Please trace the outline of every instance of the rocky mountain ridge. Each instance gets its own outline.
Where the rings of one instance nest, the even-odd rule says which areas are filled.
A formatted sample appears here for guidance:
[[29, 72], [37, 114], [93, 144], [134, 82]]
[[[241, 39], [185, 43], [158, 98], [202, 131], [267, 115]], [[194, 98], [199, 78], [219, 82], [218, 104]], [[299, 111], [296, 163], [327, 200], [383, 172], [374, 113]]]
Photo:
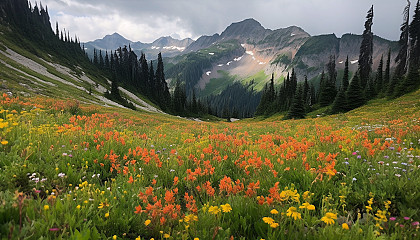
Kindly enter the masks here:
[[172, 38], [171, 36], [161, 37], [157, 39], [151, 43], [144, 43], [139, 41], [135, 42], [127, 39], [118, 33], [114, 33], [106, 36], [104, 38], [84, 43], [85, 49], [89, 55], [93, 54], [93, 49], [105, 51], [109, 51], [118, 49], [120, 47], [126, 46], [130, 46], [136, 53], [139, 57], [141, 52], [145, 53], [147, 59], [156, 59], [158, 53], [161, 52], [164, 57], [172, 57], [181, 54], [194, 40], [187, 38], [180, 40]]
[[[348, 55], [351, 62], [350, 71], [354, 72], [357, 70], [361, 39], [361, 35], [345, 34], [340, 38], [332, 34], [315, 36], [311, 36], [300, 27], [294, 26], [273, 30], [264, 28], [259, 22], [253, 19], [247, 19], [240, 22], [233, 23], [220, 34], [215, 34], [211, 36], [202, 36], [188, 46], [181, 56], [168, 59], [171, 64], [168, 69], [168, 78], [180, 78], [184, 81], [192, 81], [189, 77], [182, 78], [183, 73], [174, 75], [170, 68], [175, 68], [186, 73], [192, 72], [196, 75], [200, 73], [199, 79], [193, 79], [195, 89], [207, 92], [206, 88], [213, 82], [240, 81], [247, 83], [253, 80], [257, 91], [261, 89], [274, 72], [276, 82], [281, 83], [283, 78], [294, 68], [298, 76], [299, 81], [303, 80], [305, 75], [310, 79], [318, 76], [324, 69], [331, 55], [336, 56], [336, 64], [338, 72], [344, 68], [344, 62]], [[375, 71], [382, 55], [385, 59], [390, 48], [391, 58], [395, 59], [398, 49], [398, 43], [374, 36], [373, 70]], [[202, 55], [201, 60], [204, 64], [194, 63], [194, 66], [201, 66], [201, 68], [191, 69], [187, 67], [179, 69], [178, 64], [185, 66], [189, 65], [183, 61], [188, 58], [198, 60], [186, 55]], [[230, 50], [224, 54], [222, 47], [226, 42], [237, 42], [238, 51]], [[223, 55], [223, 58], [216, 58], [214, 54], [218, 50], [222, 50], [215, 55]], [[396, 65], [392, 59], [391, 66]], [[192, 84], [186, 82], [187, 86]]]

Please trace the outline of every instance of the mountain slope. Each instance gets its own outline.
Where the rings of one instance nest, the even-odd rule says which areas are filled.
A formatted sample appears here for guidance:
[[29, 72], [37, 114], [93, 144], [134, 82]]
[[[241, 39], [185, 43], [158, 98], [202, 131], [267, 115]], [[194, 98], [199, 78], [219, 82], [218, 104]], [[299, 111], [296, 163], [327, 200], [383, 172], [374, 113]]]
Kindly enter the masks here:
[[[2, 91], [24, 96], [42, 95], [52, 97], [77, 99], [82, 102], [123, 107], [117, 103], [104, 98], [104, 92], [110, 89], [110, 84], [106, 75], [93, 66], [80, 47], [79, 43], [71, 38], [61, 39], [52, 31], [47, 10], [37, 7], [31, 8], [25, 0], [1, 1], [0, 8], [0, 87]], [[138, 108], [149, 111], [158, 112], [158, 110], [135, 95], [121, 88], [122, 94]]]
[[[329, 60], [329, 55], [335, 55], [337, 60], [337, 70], [344, 69], [344, 61], [347, 54], [352, 62], [350, 71], [356, 71], [361, 39], [359, 35], [346, 34], [338, 39], [334, 34], [315, 36], [311, 36], [302, 29], [295, 26], [274, 30], [266, 29], [254, 19], [247, 19], [243, 21], [231, 24], [220, 34], [215, 34], [211, 36], [203, 36], [199, 38], [185, 49], [185, 54], [181, 57], [170, 58], [166, 60], [170, 64], [167, 68], [167, 77], [172, 78], [179, 78], [186, 82], [187, 86], [208, 94], [212, 90], [206, 89], [211, 82], [223, 82], [226, 74], [231, 76], [227, 79], [234, 79], [245, 84], [253, 80], [256, 90], [261, 90], [271, 74], [275, 73], [275, 83], [280, 83], [285, 76], [295, 68], [299, 81], [303, 80], [305, 74], [311, 79], [320, 74]], [[375, 36], [374, 40], [373, 69], [375, 69], [382, 55], [387, 56], [388, 49], [391, 49], [391, 57], [394, 59], [397, 53], [398, 44]], [[236, 51], [224, 51], [219, 46], [232, 41], [237, 42]], [[193, 69], [186, 69], [177, 65], [189, 65], [188, 59], [191, 59], [191, 65], [197, 66]], [[208, 52], [208, 54], [199, 59], [191, 57], [191, 55]], [[212, 54], [216, 49], [221, 50], [217, 52], [224, 58], [215, 58]], [[217, 95], [220, 90], [212, 93]], [[391, 67], [395, 65], [393, 60]]]

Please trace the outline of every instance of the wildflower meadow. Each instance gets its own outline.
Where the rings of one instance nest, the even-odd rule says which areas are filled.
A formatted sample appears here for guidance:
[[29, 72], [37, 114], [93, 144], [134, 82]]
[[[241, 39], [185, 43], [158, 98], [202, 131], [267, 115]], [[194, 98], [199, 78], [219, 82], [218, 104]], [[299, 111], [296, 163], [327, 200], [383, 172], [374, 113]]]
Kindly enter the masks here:
[[247, 119], [236, 122], [199, 122], [163, 114], [139, 112], [81, 104], [75, 101], [44, 98], [23, 98], [2, 94], [0, 102], [0, 235], [4, 239], [259, 239], [418, 239], [420, 215], [420, 100], [419, 91], [392, 101], [376, 100], [363, 107], [345, 114], [285, 121], [278, 117], [266, 119]]

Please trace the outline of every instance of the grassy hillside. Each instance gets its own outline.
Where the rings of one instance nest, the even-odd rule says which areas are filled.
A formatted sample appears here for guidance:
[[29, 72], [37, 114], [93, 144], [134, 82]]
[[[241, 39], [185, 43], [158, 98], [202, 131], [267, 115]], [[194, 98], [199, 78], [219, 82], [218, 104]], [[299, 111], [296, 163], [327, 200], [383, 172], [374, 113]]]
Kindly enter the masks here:
[[62, 101], [50, 98], [19, 98], [3, 94], [0, 98], [0, 209], [0, 235], [12, 238], [79, 239], [231, 239], [375, 239], [379, 236], [385, 239], [414, 239], [418, 234], [420, 214], [418, 203], [420, 199], [419, 173], [420, 157], [420, 91], [392, 101], [379, 100], [345, 114], [310, 119], [281, 121], [281, 117], [274, 117], [261, 121], [253, 119], [231, 123], [222, 122], [212, 123], [190, 121], [162, 114], [141, 113], [92, 105], [78, 105], [71, 101]]
[[[12, 92], [16, 94], [27, 96], [32, 96], [41, 95], [51, 97], [64, 99], [70, 97], [78, 100], [82, 102], [118, 106], [119, 104], [104, 98], [104, 92], [110, 89], [110, 84], [107, 75], [95, 67], [83, 53], [79, 48], [79, 52], [71, 50], [60, 52], [53, 48], [49, 48], [41, 47], [39, 43], [30, 40], [17, 32], [14, 31], [9, 27], [0, 24], [0, 32], [2, 36], [0, 39], [0, 89], [5, 92]], [[135, 104], [139, 110], [149, 108], [157, 111], [143, 96], [131, 94], [122, 88], [121, 94]], [[69, 43], [61, 42], [63, 48]]]

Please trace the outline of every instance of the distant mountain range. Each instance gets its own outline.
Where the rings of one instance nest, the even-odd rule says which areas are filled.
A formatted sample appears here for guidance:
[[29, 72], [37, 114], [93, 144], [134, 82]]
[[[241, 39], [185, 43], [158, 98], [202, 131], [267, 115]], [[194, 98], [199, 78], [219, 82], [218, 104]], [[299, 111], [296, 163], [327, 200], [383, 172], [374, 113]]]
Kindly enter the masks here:
[[120, 47], [126, 46], [130, 46], [139, 57], [141, 52], [146, 53], [146, 58], [151, 60], [157, 58], [157, 55], [160, 51], [164, 57], [172, 57], [181, 54], [194, 40], [188, 38], [180, 40], [173, 38], [169, 36], [165, 37], [161, 37], [157, 39], [151, 43], [143, 43], [139, 41], [135, 42], [129, 40], [117, 33], [110, 35], [106, 35], [104, 38], [95, 40], [90, 42], [84, 43], [85, 49], [89, 55], [93, 55], [93, 49], [101, 50], [104, 51], [108, 50], [109, 51], [118, 49]]
[[[170, 84], [174, 78], [185, 82], [188, 92], [195, 88], [200, 97], [218, 94], [232, 84], [239, 81], [245, 84], [252, 83], [255, 90], [261, 90], [270, 77], [274, 72], [276, 84], [281, 83], [284, 78], [294, 68], [298, 76], [298, 80], [302, 81], [305, 75], [314, 82], [324, 69], [331, 55], [336, 56], [336, 64], [338, 72], [344, 68], [344, 61], [348, 55], [350, 62], [350, 71], [354, 73], [357, 69], [361, 40], [361, 35], [345, 34], [340, 38], [332, 34], [312, 36], [299, 27], [293, 26], [273, 30], [264, 28], [259, 22], [251, 18], [230, 25], [220, 34], [199, 37], [196, 41], [189, 39], [178, 40], [171, 37], [163, 37], [156, 40], [152, 43], [133, 42], [116, 33], [94, 41], [85, 43], [85, 47], [88, 52], [93, 52], [93, 48], [105, 50], [114, 50], [121, 46], [128, 45], [138, 54], [143, 51], [148, 59], [155, 59], [157, 54], [161, 51], [165, 59], [166, 78]], [[395, 59], [398, 49], [398, 43], [374, 36], [373, 71], [378, 67], [381, 56], [386, 58], [389, 48], [391, 51], [391, 66], [395, 65]]]

